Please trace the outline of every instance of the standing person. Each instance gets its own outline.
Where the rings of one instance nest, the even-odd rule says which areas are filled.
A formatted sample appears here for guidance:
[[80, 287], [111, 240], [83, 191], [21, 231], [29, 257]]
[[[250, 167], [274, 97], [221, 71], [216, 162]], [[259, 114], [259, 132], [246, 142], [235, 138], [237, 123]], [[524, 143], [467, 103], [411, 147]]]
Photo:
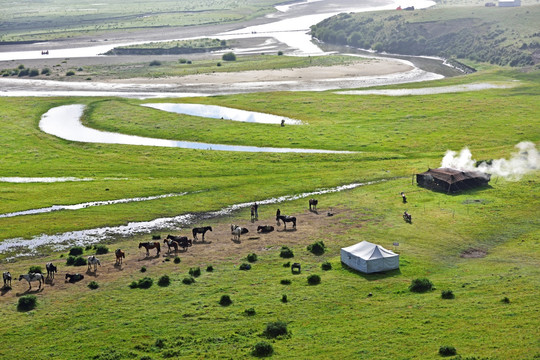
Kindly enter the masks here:
[[256, 201], [253, 206], [254, 212], [255, 220], [258, 220], [258, 205]]

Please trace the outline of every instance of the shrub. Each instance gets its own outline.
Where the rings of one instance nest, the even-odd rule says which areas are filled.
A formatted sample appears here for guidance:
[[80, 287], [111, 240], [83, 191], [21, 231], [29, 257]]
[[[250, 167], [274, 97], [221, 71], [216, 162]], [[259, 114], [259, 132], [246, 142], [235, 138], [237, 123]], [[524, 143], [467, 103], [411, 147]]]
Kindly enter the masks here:
[[242, 263], [239, 268], [240, 270], [244, 270], [246, 271], [251, 269], [251, 265], [246, 263]]
[[233, 303], [229, 295], [222, 295], [220, 299], [219, 304], [223, 306], [228, 306]]
[[165, 287], [170, 285], [170, 277], [168, 275], [164, 275], [160, 277], [158, 281], [158, 285], [162, 287]]
[[283, 267], [290, 268], [291, 266], [290, 262], [286, 262], [288, 263], [285, 263], [284, 262]]
[[41, 70], [41, 74], [44, 75], [50, 75], [51, 72], [49, 68], [44, 68]]
[[149, 66], [159, 66], [163, 64], [161, 62], [157, 60], [154, 60], [150, 62]]
[[143, 273], [147, 271], [147, 268], [144, 266], [142, 266], [140, 270], [141, 273]]
[[129, 287], [133, 289], [138, 287], [138, 283], [136, 281], [132, 281], [129, 285]]
[[283, 51], [278, 51], [277, 55], [280, 56], [284, 55], [283, 54]]
[[194, 278], [192, 277], [184, 277], [184, 279], [182, 281], [184, 284], [189, 285], [195, 282]]
[[291, 284], [291, 280], [289, 279], [283, 279], [279, 282], [283, 285], [289, 285]]
[[21, 63], [18, 67], [19, 70], [21, 70], [25, 68], [26, 67], [22, 64]]
[[221, 62], [218, 62], [216, 66], [220, 67], [221, 66], [222, 66]]
[[444, 299], [454, 299], [455, 297], [455, 296], [452, 291], [453, 290], [443, 290], [441, 294], [441, 297]]
[[166, 257], [164, 261], [169, 262], [170, 262], [170, 258], [167, 257], [167, 259]]
[[256, 262], [258, 259], [257, 255], [254, 253], [247, 255], [247, 261], [251, 263]]
[[421, 293], [426, 292], [432, 289], [433, 285], [431, 281], [429, 279], [425, 278], [417, 278], [419, 279], [414, 279], [409, 287], [409, 291]]
[[75, 75], [75, 72], [70, 70], [71, 71], [66, 72], [66, 76], [71, 76]]
[[177, 256], [175, 257], [173, 262], [176, 264], [179, 264], [181, 261], [181, 259]]
[[456, 349], [452, 346], [441, 346], [439, 349], [439, 355], [444, 356], [452, 356], [457, 354]]
[[128, 286], [131, 288], [140, 288], [145, 289], [149, 288], [153, 285], [153, 281], [152, 278], [147, 277], [143, 277], [145, 278], [139, 280], [138, 282], [134, 281]]
[[201, 275], [201, 272], [200, 267], [196, 267], [194, 268], [190, 268], [189, 273], [192, 277], [197, 277]]
[[29, 75], [30, 70], [27, 68], [23, 69], [18, 72], [18, 77], [27, 76]]
[[192, 62], [193, 61], [189, 60], [188, 59], [187, 64], [192, 64]]
[[322, 263], [321, 268], [322, 270], [327, 271], [332, 269], [332, 267], [331, 263], [327, 261], [327, 262]]
[[308, 276], [307, 280], [309, 285], [315, 285], [320, 284], [321, 280], [320, 276], [316, 274], [311, 274], [313, 275]]
[[42, 269], [41, 266], [33, 265], [35, 266], [30, 266], [29, 271], [29, 273], [42, 273]]
[[282, 335], [286, 335], [288, 334], [287, 325], [286, 323], [281, 321], [276, 321], [278, 322], [272, 322], [267, 324], [265, 329], [263, 333], [266, 337], [271, 338], [275, 338]]
[[510, 303], [510, 299], [507, 297], [505, 297], [500, 301], [507, 304]]
[[318, 241], [308, 246], [307, 249], [309, 251], [316, 255], [320, 255], [324, 254], [326, 248], [324, 242], [322, 241]]
[[293, 251], [289, 248], [286, 246], [282, 246], [280, 254], [280, 257], [285, 258], [290, 258], [294, 257]]
[[206, 271], [209, 272], [213, 272], [214, 269], [212, 265], [208, 265], [210, 266], [207, 266]]
[[67, 260], [66, 261], [66, 265], [71, 266], [82, 266], [87, 265], [87, 259], [81, 256], [68, 256]]
[[254, 308], [250, 308], [248, 309], [247, 309], [243, 312], [248, 316], [253, 316], [257, 313], [256, 312]]
[[74, 246], [76, 247], [72, 247], [69, 252], [69, 255], [74, 256], [82, 255], [83, 253], [83, 248], [79, 246]]
[[24, 295], [19, 298], [17, 308], [20, 311], [29, 311], [33, 309], [37, 306], [37, 297], [34, 295]]
[[83, 71], [83, 69], [84, 68], [80, 67], [76, 70], [79, 71]]
[[30, 77], [34, 77], [39, 75], [39, 70], [37, 69], [31, 69], [29, 75]]
[[89, 288], [93, 290], [99, 288], [99, 286], [97, 282], [96, 281], [92, 281], [87, 285], [88, 287]]
[[109, 251], [108, 247], [104, 245], [97, 245], [93, 247], [96, 251], [96, 254], [99, 255], [103, 254], [107, 254]]
[[287, 295], [285, 294], [283, 294], [281, 300], [281, 302], [286, 303], [288, 302]]
[[86, 252], [87, 251], [92, 249], [92, 245], [87, 245], [85, 248]]
[[236, 61], [236, 56], [233, 52], [229, 52], [224, 54], [223, 53], [222, 60], [227, 61]]
[[258, 342], [254, 347], [252, 353], [253, 356], [260, 357], [266, 357], [272, 355], [274, 350], [273, 349], [272, 345], [266, 342]]
[[186, 64], [187, 62], [187, 60], [182, 58], [178, 60], [180, 64]]

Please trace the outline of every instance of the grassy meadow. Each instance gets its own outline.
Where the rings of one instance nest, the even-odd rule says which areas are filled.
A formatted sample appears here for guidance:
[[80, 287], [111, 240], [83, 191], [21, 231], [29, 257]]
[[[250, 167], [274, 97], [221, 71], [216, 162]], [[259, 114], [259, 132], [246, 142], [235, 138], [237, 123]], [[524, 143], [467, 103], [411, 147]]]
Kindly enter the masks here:
[[[473, 75], [399, 87], [423, 87], [488, 81], [515, 87], [463, 93], [400, 97], [339, 95], [331, 92], [248, 94], [187, 99], [144, 100], [109, 98], [0, 98], [1, 177], [74, 177], [95, 179], [87, 182], [16, 184], [3, 182], [0, 188], [0, 214], [61, 204], [188, 192], [187, 196], [0, 219], [0, 240], [92, 228], [220, 209], [227, 205], [371, 180], [386, 180], [347, 191], [319, 196], [319, 216], [308, 212], [305, 199], [260, 208], [260, 223], [274, 224], [275, 207], [320, 225], [308, 228], [299, 221], [297, 232], [277, 232], [272, 243], [263, 238], [236, 243], [214, 236], [211, 244], [192, 246], [177, 265], [170, 258], [144, 259], [136, 243], [150, 240], [148, 235], [117, 239], [108, 247], [128, 249], [124, 271], [112, 267], [114, 254], [102, 255], [103, 265], [95, 278], [100, 288], [90, 291], [86, 282], [64, 285], [63, 274], [87, 270], [64, 266], [67, 250], [40, 249], [40, 256], [7, 262], [8, 254], [1, 254], [0, 269], [18, 276], [31, 266], [53, 261], [60, 267], [56, 284], [39, 292], [27, 292], [27, 284], [14, 281], [12, 290], [0, 292], [0, 315], [2, 319], [0, 359], [165, 359], [249, 359], [254, 345], [262, 340], [273, 345], [275, 359], [435, 359], [441, 346], [454, 346], [462, 359], [534, 359], [540, 357], [539, 305], [540, 245], [538, 172], [532, 172], [516, 182], [494, 177], [489, 187], [451, 195], [428, 191], [411, 184], [411, 175], [438, 166], [446, 150], [469, 147], [477, 160], [509, 157], [517, 143], [527, 140], [540, 144], [539, 73], [494, 69]], [[354, 154], [280, 154], [223, 152], [98, 144], [73, 143], [40, 132], [39, 119], [49, 108], [74, 102], [88, 105], [82, 121], [93, 128], [145, 136], [231, 144], [358, 151]], [[162, 112], [139, 105], [156, 101], [205, 103], [270, 113], [304, 120], [308, 125], [285, 127], [214, 120]], [[394, 250], [392, 242], [399, 242], [400, 271], [364, 276], [341, 266], [339, 250], [364, 239]], [[271, 340], [262, 335], [267, 322], [285, 321], [290, 334]], [[228, 227], [230, 223], [248, 223], [246, 209], [224, 218], [207, 220], [216, 229]], [[435, 290], [418, 295], [407, 290], [412, 278], [428, 277], [435, 285]], [[17, 298], [28, 293], [37, 295], [37, 309], [27, 312], [17, 311]], [[306, 251], [307, 245], [322, 240], [328, 249], [321, 257]], [[128, 284], [148, 276], [155, 281], [150, 289], [130, 289]], [[202, 273], [191, 286], [182, 283], [191, 267], [201, 267]], [[249, 272], [237, 269], [250, 252], [259, 255]], [[283, 264], [289, 261], [302, 263], [302, 274], [294, 275]], [[281, 245], [289, 246], [296, 255], [291, 259], [279, 258]], [[321, 284], [308, 286], [307, 275], [320, 274]], [[400, 216], [407, 209], [413, 216], [413, 224], [406, 224]], [[462, 258], [470, 249], [486, 255], [478, 258]], [[162, 275], [170, 275], [170, 286], [156, 285]], [[456, 299], [441, 299], [441, 290], [452, 290]], [[231, 306], [218, 305], [221, 295], [231, 296]], [[400, 191], [407, 192], [409, 204], [401, 204]], [[332, 270], [321, 271], [322, 262], [331, 262]], [[333, 218], [324, 216], [330, 207], [337, 213]], [[253, 308], [256, 314], [248, 316], [244, 310]]]

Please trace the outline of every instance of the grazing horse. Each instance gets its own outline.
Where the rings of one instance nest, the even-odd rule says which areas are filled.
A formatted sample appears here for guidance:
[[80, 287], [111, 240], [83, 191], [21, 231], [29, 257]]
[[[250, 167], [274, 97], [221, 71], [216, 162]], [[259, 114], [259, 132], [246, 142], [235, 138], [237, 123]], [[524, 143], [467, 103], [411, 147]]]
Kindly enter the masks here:
[[182, 247], [183, 249], [183, 251], [185, 251], [187, 247], [192, 246], [192, 240], [187, 238], [187, 236], [178, 236], [168, 235], [167, 238], [178, 244], [178, 246]]
[[401, 192], [402, 199], [403, 203], [407, 203], [407, 199], [405, 193], [403, 192]]
[[40, 273], [29, 273], [27, 274], [20, 275], [19, 280], [20, 282], [23, 278], [24, 279], [28, 282], [29, 286], [29, 291], [31, 288], [31, 281], [39, 281], [39, 290], [41, 287], [43, 281], [44, 284], [45, 280], [44, 276]]
[[315, 211], [315, 212], [317, 211], [317, 207], [318, 201], [317, 199], [310, 199], [309, 202], [309, 210], [311, 211]]
[[265, 225], [263, 226], [258, 226], [257, 228], [257, 232], [260, 233], [268, 233], [274, 231], [274, 227], [273, 226]]
[[100, 261], [100, 260], [93, 255], [91, 256], [89, 256], [87, 260], [88, 264], [88, 271], [92, 271], [91, 270], [92, 265], [95, 273], [97, 271], [97, 267], [98, 265], [101, 266]]
[[47, 276], [48, 279], [49, 277], [52, 281], [54, 278], [54, 274], [57, 273], [57, 266], [56, 266], [52, 264], [54, 263], [50, 262], [46, 264]]
[[193, 228], [192, 232], [193, 236], [193, 240], [197, 240], [197, 234], [202, 233], [202, 241], [204, 242], [205, 233], [208, 231], [212, 231], [212, 227], [210, 226], [204, 226], [206, 227], [201, 227]]
[[403, 218], [406, 222], [411, 223], [412, 223], [412, 215], [407, 213], [407, 211], [405, 211], [403, 215]]
[[168, 248], [168, 253], [172, 252], [171, 251], [171, 248], [174, 248], [176, 254], [177, 251], [178, 253], [178, 243], [176, 241], [170, 240], [167, 238], [163, 240], [164, 245], [165, 244], [167, 244]]
[[156, 248], [157, 252], [156, 256], [159, 256], [160, 252], [160, 243], [158, 242], [145, 242], [143, 243], [139, 243], [139, 250], [142, 246], [143, 247], [146, 249], [146, 256], [149, 256], [149, 250], [152, 249]]
[[280, 220], [283, 221], [284, 227], [286, 231], [286, 223], [288, 222], [292, 222], [293, 224], [293, 228], [297, 229], [296, 228], [296, 217], [292, 216], [281, 215], [280, 211], [278, 208], [276, 215], [276, 217], [277, 225], [280, 226]]
[[84, 275], [78, 273], [74, 274], [70, 274], [68, 272], [65, 276], [66, 281], [71, 282], [69, 283], [74, 283], [84, 279]]
[[[11, 275], [9, 271], [7, 272], [3, 272], [3, 277], [4, 287], [8, 287], [7, 286], [11, 287], [12, 276]], [[9, 281], [9, 286], [8, 284]]]
[[125, 252], [123, 251], [119, 248], [120, 249], [115, 250], [116, 261], [115, 265], [121, 265], [123, 262], [123, 258], [125, 258]]
[[240, 235], [248, 233], [250, 231], [246, 228], [243, 228], [239, 226], [235, 225], [231, 225], [231, 234], [234, 236], [233, 239], [234, 240], [240, 241]]

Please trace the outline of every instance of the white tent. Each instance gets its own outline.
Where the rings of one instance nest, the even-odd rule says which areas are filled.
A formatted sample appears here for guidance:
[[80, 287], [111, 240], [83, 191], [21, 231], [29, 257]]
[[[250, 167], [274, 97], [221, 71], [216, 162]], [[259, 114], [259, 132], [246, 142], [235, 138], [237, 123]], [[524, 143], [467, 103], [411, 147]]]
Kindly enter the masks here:
[[363, 241], [354, 245], [341, 249], [341, 261], [348, 266], [356, 270], [366, 273], [372, 273], [385, 271], [399, 268], [399, 255], [378, 245], [365, 241]]

